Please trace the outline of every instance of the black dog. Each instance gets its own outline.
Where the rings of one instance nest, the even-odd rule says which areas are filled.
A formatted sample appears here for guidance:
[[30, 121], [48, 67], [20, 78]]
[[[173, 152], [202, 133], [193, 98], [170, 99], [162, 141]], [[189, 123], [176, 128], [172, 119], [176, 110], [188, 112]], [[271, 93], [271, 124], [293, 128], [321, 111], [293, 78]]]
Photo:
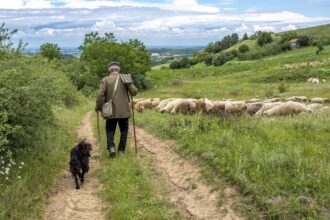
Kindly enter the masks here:
[[80, 189], [80, 186], [78, 181], [78, 177], [79, 177], [82, 184], [84, 181], [84, 176], [89, 170], [89, 157], [91, 157], [90, 152], [92, 149], [92, 145], [89, 143], [85, 142], [85, 139], [80, 141], [79, 142], [71, 151], [70, 170], [72, 174], [75, 179], [76, 187], [76, 189]]

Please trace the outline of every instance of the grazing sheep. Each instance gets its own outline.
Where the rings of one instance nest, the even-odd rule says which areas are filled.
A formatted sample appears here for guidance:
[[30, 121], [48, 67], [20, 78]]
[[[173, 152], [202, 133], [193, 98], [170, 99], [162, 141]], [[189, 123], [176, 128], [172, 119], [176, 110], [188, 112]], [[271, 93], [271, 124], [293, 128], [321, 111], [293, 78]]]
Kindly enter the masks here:
[[160, 112], [163, 113], [165, 112], [170, 113], [175, 107], [175, 106], [181, 102], [182, 102], [183, 99], [182, 98], [178, 98], [168, 102], [168, 103], [164, 108], [160, 109]]
[[143, 112], [144, 109], [151, 109], [153, 108], [152, 101], [150, 99], [147, 99], [140, 101], [136, 103], [134, 107], [136, 111], [141, 112]]
[[152, 103], [152, 108], [156, 108], [160, 103], [160, 101], [158, 100], [153, 100]]
[[315, 103], [307, 105], [307, 107], [313, 110], [322, 110], [320, 109], [324, 106], [323, 105], [318, 103]]
[[307, 102], [308, 100], [309, 99], [305, 96], [295, 96], [297, 102], [298, 101], [303, 102]]
[[286, 101], [297, 101], [296, 96], [292, 96], [290, 97], [283, 99]]
[[195, 99], [196, 108], [196, 112], [199, 114], [206, 113], [206, 104], [205, 99], [197, 99], [196, 101]]
[[138, 99], [133, 99], [133, 104], [134, 106], [137, 102], [145, 100], [145, 98], [136, 98]]
[[320, 111], [329, 111], [330, 109], [330, 107], [329, 106], [325, 106], [321, 108]]
[[248, 103], [246, 104], [247, 108], [247, 112], [248, 114], [253, 115], [261, 109], [264, 105], [264, 103], [260, 102], [256, 102], [254, 103]]
[[166, 99], [161, 101], [160, 102], [156, 108], [156, 109], [160, 111], [164, 109], [168, 103], [176, 99], [177, 98], [168, 98], [170, 99]]
[[224, 115], [225, 111], [225, 103], [227, 102], [223, 101], [213, 101], [213, 103], [212, 107], [207, 110], [207, 114], [218, 115]]
[[226, 101], [225, 104], [225, 112], [226, 114], [243, 113], [244, 110], [246, 110], [246, 102], [244, 101]]
[[323, 98], [315, 97], [316, 98], [312, 98], [310, 101], [313, 103], [320, 103], [321, 104], [329, 102], [329, 99], [327, 98]]
[[319, 77], [314, 78], [315, 77], [310, 78], [306, 81], [312, 84], [318, 84], [319, 82]]
[[288, 101], [288, 102], [275, 106], [272, 108], [264, 112], [264, 115], [273, 116], [283, 116], [297, 114], [303, 112], [312, 112], [313, 110], [307, 107], [303, 104], [296, 102], [292, 101]]
[[256, 116], [260, 116], [264, 114], [264, 112], [278, 105], [284, 104], [281, 102], [272, 102], [270, 103], [264, 103], [263, 107], [255, 113]]
[[172, 114], [176, 114], [180, 113], [185, 114], [191, 114], [195, 112], [196, 110], [196, 105], [195, 100], [191, 99], [184, 99], [182, 100], [176, 104], [174, 108], [172, 109], [170, 113]]

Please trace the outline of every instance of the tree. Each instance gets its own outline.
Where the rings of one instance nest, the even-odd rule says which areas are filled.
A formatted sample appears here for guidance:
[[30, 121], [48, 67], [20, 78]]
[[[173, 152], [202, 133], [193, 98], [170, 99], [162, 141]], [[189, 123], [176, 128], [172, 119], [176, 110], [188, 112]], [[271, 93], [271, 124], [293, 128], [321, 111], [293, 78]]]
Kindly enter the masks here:
[[300, 41], [299, 43], [301, 44], [299, 45], [303, 47], [304, 46], [309, 46], [310, 44], [310, 38], [306, 35], [302, 35], [298, 36], [298, 37]]
[[27, 45], [27, 43], [23, 43], [22, 39], [21, 41], [20, 39], [17, 48], [14, 48], [11, 40], [12, 36], [16, 34], [18, 30], [17, 29], [11, 30], [5, 27], [5, 23], [2, 23], [0, 26], [0, 55], [4, 53], [14, 53], [12, 52], [20, 53]]
[[232, 46], [238, 43], [239, 41], [239, 37], [237, 33], [233, 33], [231, 36], [231, 43], [230, 41], [231, 46]]
[[213, 55], [212, 54], [208, 54], [204, 59], [204, 63], [207, 65], [211, 65], [213, 60]]
[[282, 44], [289, 41], [294, 38], [298, 38], [298, 34], [295, 32], [285, 32], [285, 33], [281, 35], [281, 39], [280, 39], [279, 43]]
[[250, 39], [249, 38], [248, 36], [247, 33], [244, 33], [242, 40], [242, 41]]
[[238, 49], [240, 53], [244, 53], [248, 52], [250, 48], [245, 44], [242, 44]]
[[228, 58], [227, 54], [226, 54], [222, 52], [222, 53], [217, 54], [214, 58], [213, 61], [213, 65], [216, 66], [220, 66], [224, 64], [228, 61], [229, 58]]
[[[117, 41], [113, 33], [105, 33], [104, 36], [100, 36], [98, 32], [92, 32], [85, 35], [83, 43], [79, 48], [82, 52], [80, 57], [81, 61], [85, 62], [92, 73], [96, 74], [98, 79], [103, 78], [108, 72], [107, 68], [107, 64], [112, 61], [116, 61], [120, 63], [121, 72], [126, 73], [131, 73], [134, 81], [136, 85], [139, 89], [147, 89], [147, 82], [144, 77], [146, 72], [150, 69], [151, 60], [150, 55], [146, 48], [144, 44], [138, 40], [134, 39], [127, 42], [117, 42]], [[96, 86], [97, 87], [98, 82], [95, 82]]]
[[260, 47], [264, 46], [264, 45], [272, 42], [273, 40], [270, 32], [263, 32], [259, 31], [257, 35], [258, 35], [257, 39], [257, 43]]
[[322, 42], [318, 42], [316, 45], [317, 49], [316, 54], [320, 54], [324, 49]]
[[181, 68], [181, 64], [179, 60], [174, 60], [174, 61], [170, 63], [170, 68], [173, 69], [180, 69]]
[[41, 44], [40, 51], [41, 56], [48, 58], [50, 60], [57, 59], [61, 59], [62, 57], [62, 55], [60, 47], [56, 44], [48, 43], [46, 43], [42, 45]]

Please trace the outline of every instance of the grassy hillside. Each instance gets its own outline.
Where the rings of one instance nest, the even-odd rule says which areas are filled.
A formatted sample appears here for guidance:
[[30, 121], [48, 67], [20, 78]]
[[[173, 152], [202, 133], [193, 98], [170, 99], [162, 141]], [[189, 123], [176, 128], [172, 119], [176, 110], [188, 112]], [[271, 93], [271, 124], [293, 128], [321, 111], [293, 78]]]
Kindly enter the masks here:
[[[291, 32], [295, 32], [299, 35], [306, 35], [312, 38], [317, 38], [328, 37], [330, 34], [330, 24], [324, 24], [326, 25], [314, 26], [316, 27], [311, 27], [300, 29], [299, 29], [292, 31], [288, 31]], [[285, 32], [280, 33], [281, 34]]]
[[[319, 55], [315, 55], [316, 47], [310, 47], [291, 51], [274, 56], [252, 61], [231, 61], [220, 67], [208, 66], [201, 64], [188, 68], [176, 70], [170, 69], [154, 69], [147, 73], [147, 77], [155, 85], [152, 89], [140, 94], [141, 97], [158, 97], [162, 98], [173, 97], [204, 97], [220, 100], [224, 98], [231, 98], [235, 99], [250, 98], [258, 95], [263, 98], [272, 95], [289, 96], [293, 95], [320, 96], [330, 97], [330, 83], [315, 85], [307, 84], [306, 81], [309, 77], [316, 76], [330, 80], [330, 46], [326, 46], [324, 52]], [[284, 93], [280, 93], [278, 87], [283, 83], [287, 88]]]
[[[251, 207], [256, 205], [260, 210], [261, 214], [270, 219], [298, 219], [307, 217], [311, 219], [328, 219], [330, 215], [329, 187], [330, 155], [328, 151], [330, 142], [329, 135], [329, 112], [314, 114], [304, 114], [294, 117], [270, 118], [259, 118], [247, 116], [228, 118], [222, 118], [210, 116], [192, 116], [161, 114], [150, 110], [136, 116], [139, 125], [160, 136], [175, 139], [178, 144], [177, 149], [182, 155], [196, 158], [200, 165], [204, 170], [204, 177], [216, 182], [220, 175], [228, 180], [227, 184], [236, 184], [244, 195], [242, 204], [237, 204], [236, 208], [254, 219]], [[148, 79], [156, 85], [149, 91], [141, 93], [139, 97], [158, 97], [162, 98], [175, 97], [209, 98], [215, 100], [220, 100], [224, 98], [243, 99], [256, 97], [279, 96], [304, 95], [308, 97], [330, 97], [330, 46], [326, 46], [322, 54], [316, 55], [316, 47], [310, 47], [294, 50], [274, 56], [252, 61], [231, 61], [220, 67], [208, 66], [201, 64], [188, 68], [176, 70], [168, 69], [154, 69], [147, 73]], [[309, 84], [305, 81], [312, 76], [326, 79], [327, 83]], [[279, 87], [284, 87], [285, 91], [281, 93]]]

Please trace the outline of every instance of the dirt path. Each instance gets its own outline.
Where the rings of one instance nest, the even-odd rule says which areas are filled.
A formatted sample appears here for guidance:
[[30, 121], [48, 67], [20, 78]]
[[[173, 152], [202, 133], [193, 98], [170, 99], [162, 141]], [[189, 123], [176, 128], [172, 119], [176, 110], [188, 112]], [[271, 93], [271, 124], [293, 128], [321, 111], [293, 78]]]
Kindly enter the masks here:
[[156, 168], [161, 174], [162, 178], [166, 184], [170, 186], [170, 198], [182, 211], [184, 215], [191, 219], [244, 219], [236, 213], [232, 208], [232, 206], [238, 197], [238, 193], [234, 188], [228, 187], [223, 191], [224, 201], [221, 205], [218, 204], [219, 198], [218, 199], [219, 192], [212, 191], [212, 187], [206, 184], [201, 177], [201, 170], [193, 163], [181, 157], [173, 151], [172, 147], [175, 143], [172, 141], [160, 139], [150, 134], [141, 128], [137, 128], [136, 131], [138, 139], [138, 146], [143, 148], [150, 153], [150, 157], [154, 160]]
[[91, 112], [88, 112], [83, 119], [77, 128], [78, 138], [87, 138], [87, 141], [93, 145], [92, 157], [90, 163], [90, 171], [87, 175], [85, 181], [81, 186], [80, 190], [75, 189], [74, 179], [72, 177], [68, 169], [63, 172], [58, 178], [56, 184], [48, 201], [45, 213], [44, 220], [80, 220], [84, 219], [93, 220], [100, 220], [105, 219], [105, 206], [99, 198], [95, 194], [99, 187], [101, 186], [96, 176], [96, 172], [99, 168], [99, 153], [98, 146], [93, 136], [93, 132], [91, 122]]

